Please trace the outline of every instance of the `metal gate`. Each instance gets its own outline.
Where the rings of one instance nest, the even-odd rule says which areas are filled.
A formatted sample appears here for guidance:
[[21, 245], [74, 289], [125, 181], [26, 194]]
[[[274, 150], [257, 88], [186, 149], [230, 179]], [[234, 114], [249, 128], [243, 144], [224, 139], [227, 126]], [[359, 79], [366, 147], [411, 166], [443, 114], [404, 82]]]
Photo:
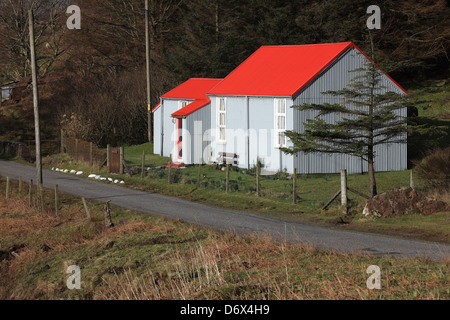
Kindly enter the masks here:
[[109, 150], [109, 172], [111, 173], [115, 173], [120, 174], [120, 148], [114, 148], [110, 147]]

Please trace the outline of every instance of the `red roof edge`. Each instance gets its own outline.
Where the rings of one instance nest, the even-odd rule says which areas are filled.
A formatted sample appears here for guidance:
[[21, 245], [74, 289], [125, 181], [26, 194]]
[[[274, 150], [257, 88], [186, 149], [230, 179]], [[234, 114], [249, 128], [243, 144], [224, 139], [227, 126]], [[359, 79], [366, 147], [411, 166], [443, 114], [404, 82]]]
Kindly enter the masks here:
[[349, 42], [349, 45], [346, 47], [340, 52], [327, 64], [319, 71], [312, 77], [307, 81], [305, 85], [299, 88], [292, 96], [293, 97], [294, 97], [304, 88], [329, 66], [332, 63], [346, 51], [350, 48], [354, 48], [356, 49], [363, 54], [366, 58], [377, 66], [388, 78], [404, 92], [408, 95], [409, 95], [407, 91], [400, 85], [388, 74], [383, 70], [368, 56], [357, 46], [352, 42]]
[[368, 56], [358, 47], [355, 45], [353, 45], [354, 47], [355, 48], [363, 54], [366, 58], [377, 66], [388, 78], [402, 90], [405, 94], [409, 95], [409, 93], [400, 85], [390, 76], [385, 71], [381, 69], [377, 63], [376, 63]]
[[152, 112], [156, 111], [156, 110], [161, 104], [162, 103], [158, 103], [152, 110]]
[[352, 42], [348, 42], [348, 45], [344, 48], [337, 54], [326, 64], [315, 74], [307, 81], [306, 81], [304, 85], [299, 88], [292, 94], [292, 98], [294, 97], [303, 89], [308, 85], [330, 65], [339, 57], [346, 51], [350, 48], [354, 48], [355, 46]]
[[186, 117], [193, 113], [210, 104], [211, 100], [208, 98], [206, 99], [198, 99], [191, 103], [185, 107], [177, 111], [170, 116], [174, 117]]

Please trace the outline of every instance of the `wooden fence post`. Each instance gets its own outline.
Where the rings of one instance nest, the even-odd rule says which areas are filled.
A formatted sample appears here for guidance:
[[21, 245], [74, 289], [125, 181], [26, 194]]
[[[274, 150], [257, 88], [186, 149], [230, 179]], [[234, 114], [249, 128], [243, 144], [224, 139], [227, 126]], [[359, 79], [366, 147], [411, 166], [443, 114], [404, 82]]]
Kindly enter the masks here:
[[141, 171], [141, 178], [144, 178], [145, 176], [144, 165], [145, 167], [145, 150], [143, 150], [142, 155]]
[[114, 227], [111, 216], [110, 203], [111, 200], [108, 200], [105, 205], [104, 209], [105, 215], [105, 224], [106, 228], [109, 228]]
[[89, 160], [89, 164], [92, 169], [93, 166], [93, 144], [94, 143], [90, 142], [90, 149]]
[[226, 169], [226, 193], [229, 193], [229, 165], [227, 162]]
[[169, 164], [168, 173], [168, 184], [171, 184], [171, 175], [172, 159], [172, 154], [170, 154]]
[[78, 143], [78, 139], [75, 139], [75, 156], [76, 162], [79, 162], [79, 156]]
[[201, 168], [202, 164], [200, 159], [198, 168], [197, 183], [197, 188], [200, 188], [201, 184]]
[[43, 186], [41, 182], [39, 185], [39, 195], [40, 201], [41, 211], [44, 211], [44, 199]]
[[58, 184], [56, 184], [55, 187], [55, 213], [57, 217], [58, 215], [59, 199], [58, 188]]
[[257, 197], [260, 197], [260, 168], [261, 170], [260, 166], [260, 162], [258, 159], [256, 169], [256, 187]]
[[19, 176], [19, 188], [18, 186], [19, 190], [19, 196], [21, 194], [22, 190], [22, 176]]
[[124, 172], [124, 147], [120, 147], [120, 174], [123, 174]]
[[344, 168], [342, 171], [341, 169], [341, 204], [346, 210], [347, 213], [348, 202], [347, 191], [347, 172]]
[[84, 208], [86, 212], [86, 214], [89, 220], [90, 219], [91, 221], [91, 217], [86, 201], [84, 197], [82, 197], [82, 200]]
[[109, 175], [110, 172], [110, 144], [107, 144], [107, 171]]
[[297, 202], [297, 168], [294, 168], [293, 183], [293, 203], [296, 204]]
[[64, 133], [63, 129], [60, 130], [61, 142], [60, 149], [60, 153], [64, 153]]
[[11, 178], [7, 177], [6, 184], [6, 200], [8, 200], [10, 196], [10, 179]]
[[31, 178], [29, 185], [29, 206], [33, 205], [32, 204], [32, 193], [33, 185], [33, 181]]

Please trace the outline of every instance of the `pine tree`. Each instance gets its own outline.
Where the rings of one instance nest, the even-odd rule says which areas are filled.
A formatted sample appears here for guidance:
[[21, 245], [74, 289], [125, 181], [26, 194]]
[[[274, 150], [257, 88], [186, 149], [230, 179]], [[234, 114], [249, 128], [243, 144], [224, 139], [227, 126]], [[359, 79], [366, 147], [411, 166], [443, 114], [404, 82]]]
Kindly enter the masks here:
[[[374, 165], [375, 157], [375, 147], [380, 144], [399, 143], [406, 143], [408, 130], [406, 112], [408, 95], [387, 91], [382, 82], [383, 72], [368, 58], [362, 67], [351, 71], [356, 73], [348, 87], [338, 91], [329, 91], [322, 93], [341, 98], [341, 103], [331, 104], [327, 103], [321, 104], [304, 104], [294, 107], [301, 111], [308, 110], [318, 110], [318, 116], [305, 122], [305, 130], [301, 133], [287, 130], [286, 135], [294, 145], [290, 148], [282, 148], [283, 152], [290, 154], [295, 154], [302, 151], [307, 153], [312, 152], [335, 153], [346, 154], [360, 157], [368, 163], [370, 194], [373, 198], [377, 193]], [[329, 123], [322, 119], [323, 115], [337, 113], [341, 115], [341, 120], [333, 124]]]

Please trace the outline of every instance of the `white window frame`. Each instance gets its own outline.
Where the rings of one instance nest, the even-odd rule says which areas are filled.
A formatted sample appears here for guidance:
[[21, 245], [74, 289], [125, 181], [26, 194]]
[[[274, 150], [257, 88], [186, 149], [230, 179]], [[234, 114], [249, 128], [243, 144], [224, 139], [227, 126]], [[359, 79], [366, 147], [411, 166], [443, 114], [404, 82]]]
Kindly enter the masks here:
[[[226, 142], [226, 135], [227, 115], [226, 117], [227, 109], [227, 99], [223, 97], [219, 97], [221, 98], [217, 98], [217, 139], [218, 143], [225, 144]], [[221, 110], [221, 101], [223, 101], [223, 108], [225, 110]], [[223, 116], [224, 123], [221, 124], [221, 118], [222, 114]], [[223, 129], [223, 137], [222, 139], [221, 132]]]
[[[287, 122], [287, 99], [285, 98], [275, 98], [274, 101], [274, 134], [275, 132], [274, 140], [274, 144], [275, 148], [286, 147], [286, 145], [287, 139], [285, 135]], [[283, 110], [280, 110], [280, 103], [284, 104], [284, 112], [282, 112]], [[284, 142], [283, 140], [280, 144], [280, 136], [282, 133], [284, 137]], [[281, 124], [279, 120], [283, 121], [281, 122]], [[284, 117], [284, 121], [282, 120]]]
[[188, 105], [189, 103], [188, 101], [182, 100], [184, 101], [179, 101], [178, 104], [178, 110], [180, 110]]

